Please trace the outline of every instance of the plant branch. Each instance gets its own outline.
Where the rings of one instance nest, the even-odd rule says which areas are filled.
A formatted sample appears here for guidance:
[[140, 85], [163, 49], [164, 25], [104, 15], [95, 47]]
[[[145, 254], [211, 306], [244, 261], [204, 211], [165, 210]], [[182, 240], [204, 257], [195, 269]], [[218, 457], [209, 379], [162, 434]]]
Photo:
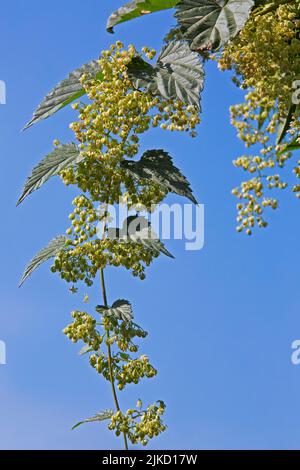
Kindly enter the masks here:
[[[115, 385], [113, 370], [112, 364], [112, 360], [111, 345], [109, 344], [110, 332], [107, 328], [106, 333], [107, 339], [106, 343], [107, 345], [108, 361], [108, 365], [110, 380], [114, 401], [117, 411], [121, 411], [120, 408], [117, 396]], [[102, 267], [100, 271], [101, 280], [101, 284], [103, 299], [105, 307], [108, 307], [107, 295], [105, 283], [104, 270]], [[125, 432], [123, 433], [125, 449], [128, 450], [128, 447], [127, 436]]]
[[276, 10], [277, 8], [283, 4], [287, 4], [292, 2], [292, 0], [275, 0], [274, 2], [266, 6], [259, 5], [259, 7], [254, 12], [254, 16], [262, 16]]

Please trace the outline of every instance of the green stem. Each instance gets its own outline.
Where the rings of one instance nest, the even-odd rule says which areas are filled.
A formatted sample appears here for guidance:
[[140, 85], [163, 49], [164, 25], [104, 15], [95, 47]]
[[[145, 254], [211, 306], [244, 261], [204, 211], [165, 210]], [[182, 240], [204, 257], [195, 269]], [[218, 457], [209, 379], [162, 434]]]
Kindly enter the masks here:
[[[118, 400], [116, 391], [113, 371], [112, 362], [112, 357], [111, 346], [109, 343], [110, 333], [109, 329], [106, 329], [107, 341], [108, 365], [110, 380], [114, 401], [117, 411], [121, 411], [120, 408]], [[105, 283], [104, 272], [104, 271], [103, 267], [100, 271], [101, 279], [101, 283], [103, 298], [104, 303], [105, 307], [108, 307], [107, 295]], [[126, 432], [123, 433], [125, 449], [128, 450], [128, 444]]]
[[274, 2], [269, 5], [264, 7], [261, 9], [258, 7], [254, 12], [254, 16], [262, 16], [276, 10], [277, 8], [283, 4], [287, 4], [291, 3], [292, 0], [275, 0]]

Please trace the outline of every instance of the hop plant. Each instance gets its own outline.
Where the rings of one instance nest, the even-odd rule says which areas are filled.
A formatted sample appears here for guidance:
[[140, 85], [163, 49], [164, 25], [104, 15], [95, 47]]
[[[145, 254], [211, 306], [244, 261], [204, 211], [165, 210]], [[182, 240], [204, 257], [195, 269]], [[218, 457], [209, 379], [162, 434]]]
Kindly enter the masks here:
[[[244, 103], [231, 107], [231, 121], [236, 128], [239, 136], [247, 148], [254, 147], [259, 151], [253, 155], [245, 155], [234, 160], [234, 166], [242, 169], [251, 175], [250, 179], [242, 183], [240, 187], [233, 190], [233, 194], [239, 199], [237, 206], [238, 214], [237, 218], [238, 224], [237, 230], [251, 234], [254, 226], [265, 227], [269, 224], [264, 218], [264, 210], [268, 207], [274, 209], [278, 208], [278, 200], [270, 195], [273, 189], [285, 189], [288, 185], [278, 173], [284, 168], [292, 156], [288, 146], [299, 132], [300, 124], [296, 117], [292, 120], [285, 143], [278, 144], [275, 133], [289, 112], [293, 90], [293, 85], [298, 76], [300, 68], [300, 16], [299, 3], [293, 1], [282, 3], [268, 2], [252, 14], [241, 33], [227, 45], [217, 59], [221, 70], [231, 69], [234, 73], [233, 81], [241, 88], [248, 90]], [[299, 186], [294, 184], [293, 191], [298, 195]], [[296, 167], [293, 172], [298, 175]]]
[[[177, 99], [169, 99], [136, 89], [128, 74], [128, 66], [138, 53], [132, 45], [124, 50], [123, 43], [117, 42], [109, 50], [103, 51], [98, 62], [101, 78], [87, 72], [81, 75], [80, 82], [89, 99], [87, 104], [77, 102], [72, 106], [78, 113], [78, 119], [70, 125], [78, 142], [78, 146], [67, 146], [69, 152], [76, 154], [76, 162], [66, 166], [59, 172], [63, 182], [67, 185], [76, 185], [81, 193], [73, 200], [74, 209], [69, 216], [70, 224], [66, 231], [66, 237], [51, 245], [55, 255], [51, 271], [59, 273], [62, 279], [74, 285], [70, 290], [74, 293], [78, 292], [77, 283], [82, 281], [90, 288], [99, 272], [104, 305], [96, 307], [93, 314], [82, 311], [72, 311], [72, 322], [64, 330], [64, 334], [74, 343], [83, 342], [82, 354], [89, 354], [89, 365], [111, 385], [115, 410], [101, 413], [82, 422], [109, 420], [108, 428], [124, 438], [124, 446], [128, 450], [128, 443], [146, 445], [149, 441], [167, 429], [161, 420], [166, 406], [161, 400], [142, 410], [142, 405], [139, 401], [137, 407], [123, 412], [117, 394], [131, 384], [137, 384], [145, 378], [152, 379], [158, 374], [146, 354], [139, 354], [139, 341], [149, 334], [134, 322], [131, 305], [128, 301], [118, 300], [109, 308], [104, 273], [108, 266], [124, 267], [143, 280], [145, 276], [145, 269], [161, 252], [170, 255], [161, 242], [157, 244], [143, 243], [137, 237], [111, 238], [108, 234], [108, 225], [110, 218], [109, 207], [124, 199], [130, 208], [142, 206], [150, 211], [165, 198], [168, 189], [153, 178], [138, 178], [123, 165], [124, 159], [135, 157], [139, 150], [141, 136], [151, 128], [158, 128], [173, 131], [190, 131], [193, 136], [199, 120], [198, 109]], [[157, 152], [185, 186], [188, 197], [192, 197], [189, 185], [173, 165], [168, 154]], [[63, 148], [59, 141], [55, 141], [54, 157], [60, 156]], [[151, 60], [156, 52], [145, 47], [142, 52]], [[89, 296], [85, 294], [84, 303], [88, 302]]]
[[123, 435], [126, 448], [128, 439], [134, 444], [140, 443], [145, 446], [150, 439], [158, 435], [166, 429], [161, 418], [166, 406], [160, 401], [156, 404], [148, 406], [147, 410], [127, 410], [125, 415], [121, 412], [115, 389], [115, 381], [120, 392], [129, 384], [138, 384], [142, 378], [154, 378], [158, 371], [151, 365], [147, 356], [134, 357], [138, 350], [138, 345], [132, 341], [136, 338], [146, 338], [148, 333], [132, 321], [125, 321], [107, 314], [105, 308], [96, 308], [96, 318], [84, 312], [72, 311], [73, 323], [64, 329], [64, 333], [74, 344], [81, 340], [85, 345], [86, 352], [90, 353], [89, 362], [94, 370], [112, 384], [117, 412], [110, 417], [109, 430], [114, 430], [117, 436]]
[[[152, 60], [156, 54], [155, 50], [144, 46], [140, 55], [132, 44], [126, 50], [120, 40], [101, 53], [100, 59], [75, 71], [52, 91], [37, 110], [28, 126], [48, 116], [85, 93], [89, 103], [76, 102], [72, 105], [78, 116], [70, 125], [78, 144], [61, 145], [58, 139], [54, 141], [55, 149], [34, 170], [19, 201], [38, 188], [53, 174], [58, 174], [66, 185], [74, 185], [80, 190], [73, 202], [74, 209], [69, 216], [70, 225], [65, 236], [57, 237], [30, 262], [22, 279], [22, 283], [42, 261], [54, 257], [52, 271], [72, 285], [70, 292], [78, 293], [77, 283], [83, 282], [90, 288], [99, 273], [104, 306], [96, 306], [93, 314], [81, 310], [72, 312], [72, 322], [63, 332], [73, 343], [84, 342], [83, 354], [88, 354], [90, 366], [110, 384], [115, 408], [98, 414], [82, 422], [109, 421], [107, 428], [123, 438], [126, 450], [129, 443], [147, 445], [150, 440], [165, 431], [166, 427], [162, 420], [165, 410], [164, 402], [158, 401], [145, 407], [140, 399], [134, 408], [122, 411], [117, 393], [146, 378], [153, 378], [158, 374], [147, 355], [139, 353], [140, 341], [149, 334], [134, 322], [131, 304], [121, 299], [109, 307], [104, 273], [107, 267], [124, 267], [140, 279], [145, 279], [145, 270], [161, 252], [170, 255], [161, 242], [144, 244], [137, 238], [110, 238], [108, 228], [110, 217], [109, 206], [125, 201], [129, 208], [145, 208], [150, 213], [164, 198], [169, 190], [195, 201], [188, 183], [165, 151], [152, 151], [165, 170], [163, 176], [157, 168], [148, 170], [153, 154], [142, 162], [130, 162], [139, 152], [142, 135], [151, 129], [188, 132], [191, 137], [196, 136], [196, 128], [200, 121], [197, 97], [202, 89], [204, 73], [195, 51], [206, 61], [210, 57], [217, 59], [220, 69], [233, 71], [233, 80], [246, 94], [244, 102], [231, 107], [231, 120], [245, 146], [254, 150], [235, 159], [233, 165], [249, 174], [249, 178], [231, 192], [238, 198], [237, 230], [251, 235], [254, 226], [266, 227], [265, 208], [277, 209], [279, 201], [271, 195], [274, 189], [286, 189], [287, 183], [282, 176], [282, 170], [292, 157], [291, 148], [300, 146], [298, 108], [291, 104], [293, 87], [300, 70], [300, 19], [299, 0], [242, 1], [237, 11], [227, 2], [214, 2], [209, 11], [199, 2], [194, 2], [191, 15], [189, 2], [179, 2], [176, 7], [179, 24], [166, 38], [168, 45], [162, 52], [155, 67], [144, 61], [142, 57]], [[145, 89], [139, 89], [140, 73], [134, 78], [129, 68], [136, 61], [145, 68]], [[109, 18], [108, 27], [127, 20], [121, 8]], [[300, 160], [293, 168], [294, 177], [300, 179]], [[300, 183], [293, 184], [293, 191], [300, 199]], [[282, 136], [276, 140], [275, 133], [281, 126]], [[88, 302], [89, 296], [85, 293], [84, 302]], [[214, 57], [210, 51], [219, 51]], [[129, 10], [137, 6], [129, 5]]]
[[126, 432], [132, 444], [136, 444], [140, 443], [144, 446], [148, 445], [149, 440], [157, 436], [166, 430], [166, 426], [162, 422], [161, 416], [165, 413], [165, 404], [161, 401], [149, 406], [146, 410], [141, 411], [142, 405], [142, 401], [137, 401], [137, 409], [128, 409], [125, 415], [120, 412], [118, 412], [111, 417], [111, 422], [108, 426], [110, 430], [114, 431], [118, 437], [122, 432]]
[[[152, 212], [167, 194], [158, 184], [151, 180], [136, 181], [135, 177], [124, 169], [121, 164], [125, 157], [133, 158], [138, 152], [141, 134], [158, 125], [164, 129], [183, 131], [194, 130], [199, 121], [198, 109], [194, 106], [186, 105], [178, 100], [167, 100], [162, 97], [136, 90], [127, 73], [127, 67], [138, 52], [130, 45], [126, 51], [122, 43], [118, 42], [107, 51], [103, 51], [99, 63], [102, 74], [102, 81], [83, 73], [81, 82], [91, 102], [87, 104], [74, 103], [73, 107], [79, 111], [79, 120], [70, 125], [79, 143], [80, 153], [79, 163], [61, 172], [63, 182], [67, 185], [76, 184], [83, 193], [72, 201], [76, 209], [69, 216], [72, 225], [66, 231], [69, 238], [69, 250], [59, 253], [52, 267], [52, 272], [59, 272], [62, 278], [68, 282], [75, 283], [82, 280], [90, 287], [99, 270], [107, 266], [124, 267], [141, 279], [145, 279], [145, 267], [149, 266], [158, 255], [157, 251], [134, 242], [121, 243], [117, 240], [111, 240], [103, 234], [99, 240], [96, 225], [110, 217], [106, 207], [119, 202], [120, 198], [125, 199], [129, 208], [140, 205]], [[154, 52], [145, 47], [144, 53], [152, 56]], [[99, 212], [99, 204], [103, 206], [103, 210]]]
[[125, 50], [122, 43], [118, 42], [107, 51], [103, 51], [98, 63], [104, 78], [100, 81], [86, 74], [82, 75], [81, 82], [91, 103], [87, 105], [78, 103], [72, 106], [79, 111], [79, 120], [70, 125], [80, 145], [82, 160], [75, 169], [71, 168], [62, 173], [62, 178], [66, 184], [76, 184], [84, 192], [89, 192], [92, 201], [105, 202], [111, 204], [117, 203], [124, 192], [132, 205], [140, 204], [146, 207], [161, 202], [166, 194], [152, 181], [143, 183], [142, 187], [136, 183], [135, 179], [124, 170], [120, 164], [124, 157], [131, 158], [138, 153], [141, 134], [154, 127], [175, 131], [183, 131], [194, 130], [199, 122], [199, 115], [196, 106], [186, 105], [178, 100], [167, 100], [160, 96], [154, 96], [150, 93], [137, 90], [128, 76], [127, 68], [129, 64], [137, 54], [134, 46], [130, 46]]

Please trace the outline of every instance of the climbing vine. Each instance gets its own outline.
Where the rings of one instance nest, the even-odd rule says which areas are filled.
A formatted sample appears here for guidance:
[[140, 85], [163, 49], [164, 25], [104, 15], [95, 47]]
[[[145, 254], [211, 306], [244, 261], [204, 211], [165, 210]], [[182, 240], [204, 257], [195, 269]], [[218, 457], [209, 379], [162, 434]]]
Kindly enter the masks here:
[[[172, 131], [190, 132], [192, 138], [199, 121], [198, 106], [149, 92], [139, 91], [133, 83], [130, 66], [135, 61], [142, 61], [143, 53], [150, 60], [154, 58], [156, 52], [145, 47], [140, 55], [132, 45], [125, 49], [120, 40], [108, 50], [103, 51], [97, 65], [101, 71], [101, 80], [88, 71], [80, 76], [80, 83], [89, 99], [87, 104], [76, 102], [72, 105], [79, 118], [69, 126], [74, 132], [77, 143], [65, 144], [55, 141], [55, 149], [35, 168], [26, 185], [20, 201], [43, 183], [51, 173], [59, 174], [66, 185], [74, 185], [82, 192], [73, 200], [74, 210], [69, 216], [70, 226], [66, 230], [66, 235], [55, 239], [31, 261], [22, 278], [22, 284], [42, 260], [55, 256], [51, 271], [59, 273], [62, 279], [72, 284], [71, 291], [77, 293], [77, 283], [83, 282], [90, 288], [99, 275], [103, 303], [94, 307], [94, 312], [72, 311], [73, 322], [65, 328], [64, 333], [73, 343], [84, 342], [83, 354], [88, 354], [90, 366], [110, 384], [115, 408], [106, 410], [74, 426], [88, 422], [108, 420], [108, 428], [118, 436], [123, 435], [125, 450], [130, 443], [146, 445], [148, 441], [167, 429], [162, 419], [166, 407], [162, 399], [145, 407], [140, 399], [136, 405], [125, 411], [121, 409], [118, 394], [129, 384], [137, 384], [144, 378], [154, 378], [158, 372], [145, 354], [139, 355], [139, 341], [149, 334], [135, 323], [132, 306], [128, 300], [118, 299], [109, 304], [105, 280], [106, 267], [124, 267], [142, 280], [145, 280], [145, 267], [161, 254], [172, 257], [164, 245], [155, 235], [146, 218], [139, 215], [140, 207], [152, 212], [170, 191], [186, 196], [196, 202], [187, 181], [178, 169], [173, 165], [171, 157], [163, 150], [148, 150], [137, 163], [132, 160], [139, 152], [139, 145], [142, 135], [150, 129], [158, 127]], [[115, 236], [110, 236], [112, 229], [107, 227], [110, 216], [109, 208], [121, 201], [137, 214], [125, 219], [122, 238], [118, 227], [114, 230]], [[156, 167], [156, 161], [160, 162], [160, 172]]]
[[[253, 155], [245, 154], [234, 160], [234, 165], [250, 173], [250, 178], [232, 191], [238, 199], [238, 230], [251, 234], [255, 226], [266, 227], [264, 208], [277, 208], [279, 201], [271, 196], [273, 188], [284, 189], [289, 185], [278, 172], [294, 157], [293, 152], [300, 148], [299, 127], [299, 105], [295, 97], [295, 87], [300, 73], [300, 0], [134, 0], [118, 9], [108, 18], [107, 30], [111, 33], [118, 24], [161, 10], [174, 8], [177, 24], [165, 38], [165, 45], [155, 61], [157, 52], [145, 46], [139, 53], [133, 45], [126, 47], [118, 41], [94, 60], [74, 71], [48, 94], [37, 109], [26, 128], [50, 116], [71, 103], [77, 117], [70, 125], [76, 142], [62, 144], [54, 140], [54, 148], [33, 170], [26, 183], [18, 204], [53, 176], [60, 176], [64, 184], [77, 186], [79, 193], [74, 201], [65, 235], [58, 236], [36, 255], [28, 265], [21, 280], [21, 285], [41, 263], [53, 258], [52, 271], [71, 285], [70, 292], [77, 293], [81, 282], [91, 288], [97, 279], [96, 289], [100, 285], [102, 301], [88, 311], [72, 311], [72, 322], [63, 332], [74, 343], [83, 342], [82, 355], [88, 355], [90, 366], [110, 384], [113, 408], [104, 410], [78, 423], [74, 428], [84, 423], [106, 421], [110, 430], [123, 439], [125, 450], [132, 444], [146, 444], [166, 429], [163, 419], [165, 404], [161, 399], [147, 406], [140, 399], [128, 410], [122, 409], [120, 395], [128, 384], [137, 384], [144, 378], [153, 378], [158, 374], [147, 355], [140, 353], [140, 341], [149, 334], [135, 323], [132, 302], [123, 299], [109, 300], [105, 276], [109, 267], [123, 267], [142, 280], [146, 277], [146, 269], [160, 254], [173, 257], [154, 232], [147, 219], [139, 214], [141, 206], [149, 214], [171, 192], [197, 202], [188, 182], [166, 150], [154, 148], [140, 155], [140, 141], [148, 130], [158, 128], [172, 132], [188, 132], [191, 138], [197, 137], [197, 127], [200, 122], [200, 95], [204, 85], [204, 68], [208, 60], [216, 60], [221, 70], [230, 70], [235, 84], [246, 92], [245, 102], [231, 107], [232, 122], [247, 148], [253, 147]], [[111, 215], [110, 208], [124, 201], [136, 214], [125, 219], [123, 227], [110, 227]], [[292, 168], [296, 178], [300, 177], [300, 161]], [[300, 186], [296, 181], [292, 189], [299, 198]]]

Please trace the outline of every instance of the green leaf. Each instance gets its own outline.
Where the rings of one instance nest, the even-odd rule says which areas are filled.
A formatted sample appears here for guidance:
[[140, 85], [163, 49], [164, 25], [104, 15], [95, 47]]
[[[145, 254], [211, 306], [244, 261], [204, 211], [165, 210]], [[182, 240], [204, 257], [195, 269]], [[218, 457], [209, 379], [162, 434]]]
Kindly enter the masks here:
[[161, 150], [150, 150], [145, 152], [139, 161], [135, 162], [134, 161], [124, 160], [121, 164], [125, 169], [134, 175], [137, 179], [150, 180], [160, 185], [164, 191], [174, 193], [186, 197], [196, 204], [198, 203], [193, 194], [188, 181], [180, 171], [173, 163], [172, 159], [168, 153], [160, 149]]
[[86, 346], [83, 346], [79, 352], [79, 354], [80, 356], [85, 355], [93, 351], [94, 351], [94, 349], [88, 345], [84, 345]]
[[133, 313], [131, 304], [128, 300], [120, 299], [113, 303], [112, 307], [108, 307], [102, 306], [100, 305], [95, 308], [98, 313], [102, 313], [108, 316], [110, 316], [118, 320], [120, 320], [124, 322], [131, 322], [133, 319]]
[[124, 353], [120, 352], [118, 354], [120, 358], [124, 361], [128, 362], [131, 359], [129, 354]]
[[124, 22], [155, 12], [167, 9], [173, 8], [180, 0], [134, 0], [121, 7], [113, 13], [109, 18], [107, 24], [107, 31], [113, 33], [113, 27], [118, 24]]
[[277, 153], [278, 157], [286, 152], [292, 152], [300, 149], [300, 145], [299, 140], [300, 142], [300, 137], [298, 136], [297, 136], [288, 144], [284, 147], [284, 149], [278, 152]]
[[282, 119], [280, 123], [278, 128], [277, 139], [277, 144], [281, 143], [285, 137], [289, 129], [294, 116], [297, 110], [297, 105], [293, 103], [291, 103], [287, 113], [286, 117]]
[[198, 54], [190, 50], [189, 46], [185, 42], [177, 41], [173, 41], [164, 47], [154, 67], [145, 61], [140, 57], [136, 57], [128, 66], [128, 74], [137, 89], [142, 88], [156, 95], [159, 94], [166, 99], [180, 99], [183, 103], [194, 105], [200, 108], [200, 94], [203, 88], [204, 80], [204, 70]]
[[124, 221], [122, 229], [116, 228], [109, 228], [107, 234], [108, 238], [112, 239], [116, 239], [122, 242], [122, 241], [126, 243], [134, 242], [142, 245], [148, 249], [152, 252], [158, 254], [162, 253], [169, 257], [174, 259], [174, 256], [166, 249], [164, 245], [159, 239], [155, 232], [152, 230], [151, 225], [145, 217], [137, 215], [127, 217]]
[[[203, 86], [203, 80], [204, 74], [202, 66], [197, 55], [192, 53], [186, 45], [179, 46], [179, 44], [170, 51], [166, 49], [159, 59], [158, 67], [154, 68], [148, 63], [147, 81], [152, 72], [155, 80], [154, 92], [167, 98], [178, 97], [183, 100], [188, 96], [187, 103], [197, 104], [199, 98], [199, 94]], [[103, 76], [99, 67], [98, 62], [95, 60], [70, 73], [68, 77], [57, 85], [45, 98], [34, 113], [33, 117], [24, 129], [26, 129], [38, 122], [49, 117], [72, 102], [85, 95], [85, 91], [80, 82], [81, 77], [85, 72], [101, 80]], [[144, 68], [147, 63], [141, 60], [139, 61], [134, 60], [131, 70], [133, 80], [137, 80], [140, 76], [141, 70], [139, 70], [137, 62], [141, 62]]]
[[58, 111], [79, 98], [86, 94], [80, 82], [80, 79], [83, 74], [87, 73], [97, 77], [101, 80], [102, 78], [102, 74], [99, 66], [98, 61], [94, 60], [70, 73], [67, 78], [62, 81], [47, 95], [34, 113], [32, 118], [25, 127], [24, 130], [29, 128], [34, 124], [44, 119], [46, 119]]
[[47, 247], [44, 248], [31, 260], [27, 266], [21, 279], [19, 287], [21, 287], [23, 284], [39, 266], [50, 259], [54, 257], [61, 251], [66, 247], [66, 243], [67, 239], [65, 236], [58, 236], [49, 243]]
[[106, 410], [103, 412], [101, 412], [90, 418], [88, 418], [78, 423], [74, 426], [73, 425], [72, 430], [76, 429], [77, 428], [83, 424], [95, 422], [102, 422], [106, 420], [108, 420], [113, 416], [114, 412], [113, 410]]
[[44, 158], [33, 170], [31, 175], [28, 178], [25, 184], [22, 194], [17, 203], [18, 206], [26, 197], [39, 188], [51, 178], [52, 176], [59, 175], [62, 170], [64, 170], [80, 161], [80, 152], [77, 146], [71, 142], [58, 147]]
[[249, 16], [254, 4], [253, 0], [181, 0], [176, 7], [177, 11], [175, 15], [180, 25], [185, 38], [189, 41], [192, 50], [201, 50], [206, 49], [215, 51], [221, 48], [241, 30]]
[[147, 247], [150, 251], [156, 252], [157, 254], [161, 254], [161, 253], [170, 258], [174, 259], [174, 256], [168, 251], [163, 243], [157, 238], [152, 239], [150, 235], [148, 238], [142, 237], [136, 239], [135, 241], [142, 244]]
[[[289, 151], [291, 152], [297, 150], [299, 150], [300, 148], [300, 144], [295, 142], [296, 143], [291, 143], [286, 147], [285, 151]], [[299, 142], [299, 137], [298, 140]]]

